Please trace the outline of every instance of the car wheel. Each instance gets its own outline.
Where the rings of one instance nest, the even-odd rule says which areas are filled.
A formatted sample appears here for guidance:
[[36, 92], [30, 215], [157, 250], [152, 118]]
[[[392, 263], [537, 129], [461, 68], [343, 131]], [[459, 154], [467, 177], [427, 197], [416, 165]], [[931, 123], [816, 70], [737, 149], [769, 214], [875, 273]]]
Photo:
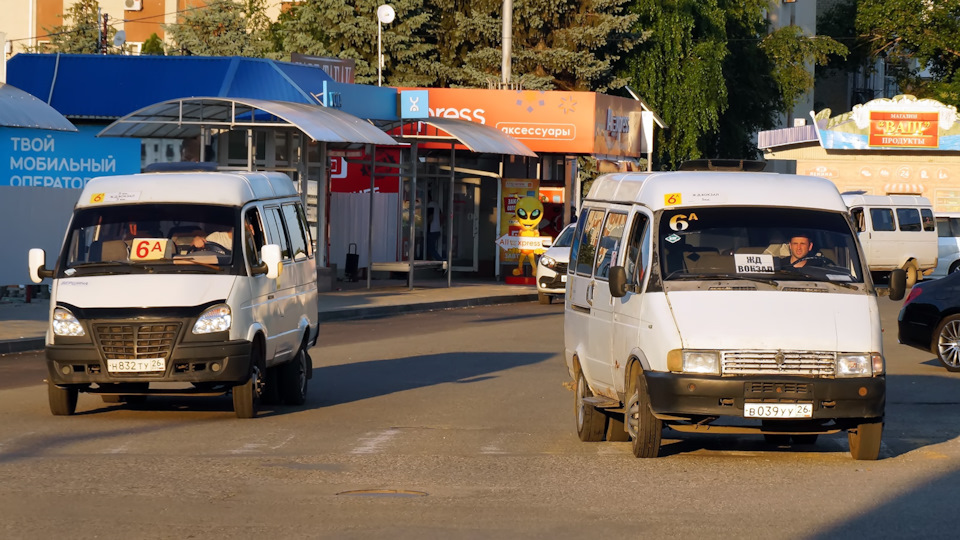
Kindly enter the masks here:
[[906, 288], [912, 288], [918, 282], [919, 278], [919, 273], [917, 268], [914, 264], [910, 264], [905, 268], [906, 278]]
[[297, 354], [291, 361], [279, 366], [280, 396], [284, 404], [298, 406], [303, 404], [306, 400], [308, 372], [307, 371], [307, 354], [302, 346]]
[[57, 416], [66, 415], [72, 415], [75, 413], [77, 404], [79, 391], [76, 387], [68, 386], [58, 386], [48, 381], [48, 395], [49, 407], [52, 414]]
[[259, 343], [255, 342], [251, 351], [251, 373], [247, 381], [232, 388], [232, 395], [235, 414], [239, 418], [254, 418], [257, 414], [264, 381], [265, 372], [262, 367], [265, 363], [263, 348]]
[[948, 371], [955, 372], [960, 371], [960, 315], [951, 315], [943, 320], [937, 328], [934, 335], [936, 340], [935, 350], [941, 363]]
[[632, 439], [632, 450], [635, 457], [640, 458], [653, 458], [659, 455], [663, 425], [662, 421], [653, 415], [646, 383], [642, 371], [637, 370], [628, 390], [629, 399], [626, 409], [626, 417], [629, 433]]
[[550, 295], [540, 292], [538, 294], [538, 299], [540, 304], [547, 305], [551, 304], [552, 300], [552, 298]]
[[856, 460], [875, 460], [878, 458], [881, 444], [883, 425], [883, 421], [871, 423], [861, 423], [854, 428], [847, 431], [849, 447], [851, 456]]
[[606, 417], [603, 412], [588, 403], [584, 402], [584, 398], [594, 396], [586, 382], [582, 372], [578, 371], [575, 389], [575, 404], [576, 424], [578, 435], [581, 441], [586, 442], [595, 442], [602, 441], [605, 435], [606, 421]]
[[960, 268], [960, 261], [954, 261], [956, 262], [952, 263], [950, 267], [949, 266], [948, 274], [951, 274], [957, 272]]

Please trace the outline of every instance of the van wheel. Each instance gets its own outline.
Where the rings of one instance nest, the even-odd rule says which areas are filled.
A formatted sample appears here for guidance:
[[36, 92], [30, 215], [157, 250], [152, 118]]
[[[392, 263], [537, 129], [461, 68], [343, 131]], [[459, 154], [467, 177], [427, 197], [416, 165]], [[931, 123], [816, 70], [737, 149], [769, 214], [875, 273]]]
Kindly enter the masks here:
[[602, 441], [605, 435], [606, 421], [606, 417], [603, 412], [598, 410], [593, 406], [584, 402], [584, 398], [594, 396], [586, 382], [582, 372], [578, 371], [575, 392], [575, 404], [576, 424], [578, 435], [581, 441], [586, 442], [595, 442]]
[[640, 458], [653, 458], [659, 455], [663, 425], [662, 421], [654, 416], [652, 412], [648, 390], [642, 371], [637, 369], [627, 392], [630, 396], [626, 409], [626, 417], [629, 433], [632, 438], [632, 450], [635, 457]]
[[849, 447], [852, 458], [856, 460], [874, 460], [878, 459], [881, 443], [883, 424], [882, 420], [878, 422], [868, 423], [861, 423], [854, 428], [847, 431]]
[[960, 261], [956, 261], [949, 267], [948, 274], [951, 274], [957, 272], [960, 268]]
[[280, 366], [275, 366], [266, 369], [264, 379], [263, 387], [260, 399], [260, 403], [266, 405], [275, 405], [280, 403]]
[[544, 293], [538, 293], [538, 300], [540, 304], [547, 305], [551, 304], [553, 298], [549, 295]]
[[237, 417], [246, 419], [256, 417], [258, 410], [260, 394], [260, 386], [262, 383], [262, 376], [259, 366], [256, 362], [253, 366], [251, 375], [245, 383], [234, 386], [232, 390], [234, 410]]
[[307, 371], [307, 354], [302, 346], [296, 356], [290, 361], [278, 367], [280, 394], [283, 404], [297, 406], [304, 404], [306, 400], [308, 372]]
[[914, 264], [910, 264], [905, 268], [906, 276], [906, 288], [912, 288], [918, 282], [919, 278], [919, 274], [918, 270]]
[[48, 381], [48, 395], [49, 407], [52, 414], [58, 416], [73, 415], [76, 410], [79, 392], [77, 388], [72, 386], [58, 386]]
[[948, 371], [955, 372], [960, 371], [960, 315], [951, 315], [943, 320], [937, 328], [934, 334], [936, 340], [935, 345], [935, 350], [940, 362]]

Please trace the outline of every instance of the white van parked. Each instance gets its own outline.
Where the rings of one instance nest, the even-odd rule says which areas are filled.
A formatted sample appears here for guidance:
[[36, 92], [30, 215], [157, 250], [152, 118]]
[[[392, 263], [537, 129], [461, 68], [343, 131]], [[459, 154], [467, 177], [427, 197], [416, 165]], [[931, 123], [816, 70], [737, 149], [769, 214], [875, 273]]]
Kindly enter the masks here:
[[311, 236], [300, 200], [289, 177], [277, 172], [182, 172], [142, 174], [93, 178], [82, 191], [69, 224], [59, 257], [52, 269], [46, 269], [44, 250], [30, 250], [30, 273], [34, 283], [52, 277], [50, 325], [46, 339], [49, 404], [53, 415], [71, 415], [76, 411], [78, 392], [98, 394], [108, 403], [143, 401], [149, 395], [219, 395], [232, 392], [234, 411], [239, 418], [256, 417], [259, 402], [298, 405], [304, 403], [312, 366], [307, 350], [316, 343], [318, 331], [316, 267]]
[[[575, 382], [576, 428], [582, 441], [631, 440], [636, 457], [657, 457], [664, 425], [681, 432], [761, 434], [771, 441], [813, 444], [819, 435], [846, 430], [854, 459], [877, 459], [884, 420], [885, 374], [877, 296], [843, 201], [832, 182], [814, 177], [760, 173], [680, 172], [606, 174], [595, 180], [582, 207], [570, 258], [564, 322], [566, 363]], [[890, 297], [903, 298], [904, 275], [894, 271]]]
[[960, 270], [960, 213], [936, 213], [938, 244], [938, 259], [937, 266], [931, 276], [940, 278]]
[[868, 266], [871, 272], [883, 273], [902, 268], [906, 273], [907, 286], [911, 287], [925, 275], [930, 275], [936, 267], [938, 258], [936, 225], [930, 201], [923, 197], [903, 195], [879, 196], [856, 193], [843, 193], [843, 199], [848, 208], [866, 255]]

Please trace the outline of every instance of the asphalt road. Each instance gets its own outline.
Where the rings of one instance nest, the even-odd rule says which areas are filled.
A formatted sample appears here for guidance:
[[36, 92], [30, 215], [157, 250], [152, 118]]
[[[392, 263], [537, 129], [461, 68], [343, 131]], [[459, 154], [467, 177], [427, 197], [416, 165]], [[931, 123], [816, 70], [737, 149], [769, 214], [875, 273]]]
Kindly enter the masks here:
[[437, 312], [376, 320], [323, 324], [322, 344], [311, 351], [316, 366], [306, 406], [271, 410], [252, 420], [235, 419], [229, 398], [151, 398], [141, 410], [105, 403], [83, 394], [75, 417], [52, 417], [47, 408], [42, 365], [35, 354], [0, 356], [0, 538], [447, 538], [572, 538], [576, 537], [649, 538], [954, 538], [960, 520], [955, 507], [960, 461], [959, 375], [943, 371], [931, 354], [896, 345], [897, 303], [881, 298], [889, 372], [887, 420], [880, 461], [852, 461], [844, 434], [823, 437], [813, 446], [774, 448], [758, 437], [666, 434], [662, 458], [646, 460], [633, 459], [628, 443], [580, 443], [573, 427], [573, 397], [561, 353], [562, 306], [530, 303]]

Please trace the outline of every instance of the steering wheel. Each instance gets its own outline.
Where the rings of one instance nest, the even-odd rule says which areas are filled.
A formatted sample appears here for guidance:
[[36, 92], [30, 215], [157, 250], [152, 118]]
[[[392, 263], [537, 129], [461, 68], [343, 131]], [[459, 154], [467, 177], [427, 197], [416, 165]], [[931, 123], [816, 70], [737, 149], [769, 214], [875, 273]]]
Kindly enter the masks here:
[[215, 242], [207, 241], [203, 249], [205, 251], [211, 251], [219, 255], [228, 255], [230, 251], [223, 246]]

